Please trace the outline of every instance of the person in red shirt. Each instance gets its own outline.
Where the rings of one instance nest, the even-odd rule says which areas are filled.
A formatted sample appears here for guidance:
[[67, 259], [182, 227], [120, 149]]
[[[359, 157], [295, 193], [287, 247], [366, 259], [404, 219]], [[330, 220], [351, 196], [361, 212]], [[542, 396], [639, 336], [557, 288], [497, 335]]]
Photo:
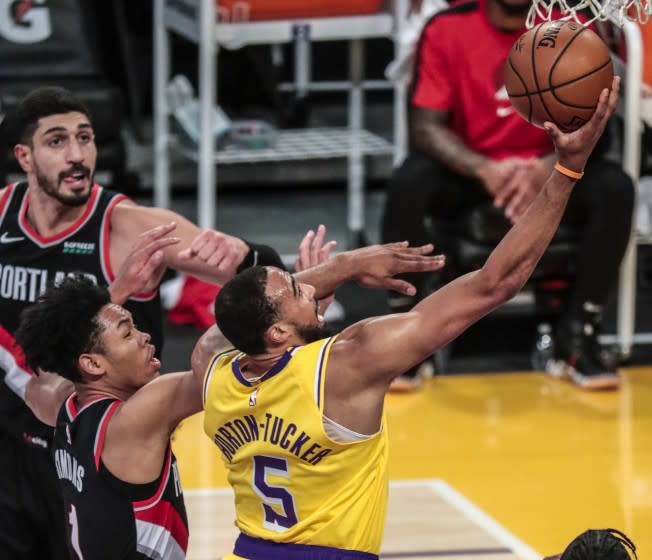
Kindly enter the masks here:
[[[410, 147], [408, 157], [396, 170], [389, 185], [382, 223], [382, 242], [406, 239], [418, 244], [430, 241], [425, 216], [431, 216], [435, 223], [460, 219], [473, 207], [492, 201], [513, 224], [521, 217], [540, 189], [555, 160], [553, 146], [546, 132], [522, 119], [512, 107], [505, 88], [503, 74], [505, 61], [514, 42], [524, 32], [529, 0], [472, 0], [459, 2], [435, 14], [425, 26], [416, 48], [409, 109]], [[563, 220], [577, 228], [580, 240], [576, 274], [569, 302], [557, 326], [555, 359], [548, 361], [547, 372], [571, 380], [585, 389], [617, 388], [619, 382], [618, 373], [603, 360], [597, 338], [603, 305], [616, 283], [619, 266], [630, 234], [634, 194], [633, 183], [618, 164], [606, 160], [599, 146], [584, 170], [585, 175], [573, 193]], [[418, 367], [395, 381], [396, 390], [415, 388], [418, 384]], [[390, 308], [395, 312], [411, 306], [418, 301], [395, 296], [389, 298]], [[446, 239], [436, 239], [440, 251], [447, 253]]]

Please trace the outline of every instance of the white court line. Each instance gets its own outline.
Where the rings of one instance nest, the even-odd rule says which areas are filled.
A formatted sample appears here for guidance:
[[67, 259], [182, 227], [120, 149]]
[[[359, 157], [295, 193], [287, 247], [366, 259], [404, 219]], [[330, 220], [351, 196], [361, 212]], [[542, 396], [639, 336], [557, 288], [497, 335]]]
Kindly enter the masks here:
[[[428, 488], [463, 514], [467, 518], [489, 534], [523, 560], [541, 560], [542, 556], [505, 528], [489, 515], [468, 499], [443, 480], [439, 479], [417, 479], [413, 480], [399, 480], [390, 482], [390, 488]], [[185, 495], [191, 497], [203, 497], [232, 495], [233, 491], [229, 488], [204, 488], [184, 491]]]
[[524, 560], [541, 560], [542, 556], [514, 535], [490, 516], [444, 481], [442, 480], [432, 480], [430, 481], [424, 481], [428, 487], [454, 507], [463, 513], [468, 519], [472, 521], [507, 547], [511, 549], [515, 554]]

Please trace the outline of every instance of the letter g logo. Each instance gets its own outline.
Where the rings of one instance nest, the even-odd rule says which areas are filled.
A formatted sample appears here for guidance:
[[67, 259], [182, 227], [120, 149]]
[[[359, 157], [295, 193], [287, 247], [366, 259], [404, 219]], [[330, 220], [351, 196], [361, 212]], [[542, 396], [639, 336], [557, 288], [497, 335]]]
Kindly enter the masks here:
[[11, 42], [23, 44], [37, 43], [46, 39], [51, 36], [51, 29], [50, 12], [46, 5], [47, 0], [0, 0], [0, 36]]

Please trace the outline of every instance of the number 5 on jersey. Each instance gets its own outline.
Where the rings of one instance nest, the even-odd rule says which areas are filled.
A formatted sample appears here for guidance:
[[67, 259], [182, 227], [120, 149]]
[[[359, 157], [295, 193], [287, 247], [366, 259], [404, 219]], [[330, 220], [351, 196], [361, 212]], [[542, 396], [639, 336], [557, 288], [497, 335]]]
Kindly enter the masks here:
[[276, 476], [289, 479], [289, 472], [287, 460], [283, 458], [267, 456], [254, 456], [253, 461], [253, 488], [257, 495], [261, 498], [264, 517], [263, 528], [277, 532], [283, 532], [290, 528], [298, 522], [294, 498], [288, 489], [281, 486], [272, 485], [267, 482], [267, 476]]

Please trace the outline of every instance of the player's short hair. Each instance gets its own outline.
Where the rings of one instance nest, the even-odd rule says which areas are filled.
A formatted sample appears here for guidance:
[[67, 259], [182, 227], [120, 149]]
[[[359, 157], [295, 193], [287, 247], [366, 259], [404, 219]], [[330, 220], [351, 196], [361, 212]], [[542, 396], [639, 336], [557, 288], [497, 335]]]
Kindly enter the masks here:
[[262, 354], [266, 350], [265, 331], [279, 319], [278, 305], [267, 297], [265, 292], [268, 274], [266, 267], [256, 266], [247, 269], [237, 275], [223, 286], [217, 296], [215, 303], [215, 310], [216, 322], [223, 335], [239, 350], [250, 355]]
[[634, 559], [637, 559], [636, 548], [633, 542], [623, 533], [614, 529], [592, 529], [584, 532], [574, 539], [566, 548], [560, 557], [560, 560], [630, 560], [630, 552]]
[[78, 362], [79, 355], [88, 352], [103, 352], [100, 337], [103, 327], [97, 319], [101, 308], [110, 303], [110, 297], [107, 289], [96, 285], [90, 280], [80, 275], [65, 278], [59, 286], [51, 286], [31, 305], [23, 310], [15, 336], [17, 343], [22, 347], [28, 366], [56, 373], [74, 382], [82, 380]]
[[10, 125], [14, 137], [19, 143], [31, 146], [34, 133], [38, 127], [39, 120], [50, 115], [77, 112], [84, 114], [91, 121], [90, 114], [86, 106], [71, 92], [65, 88], [54, 86], [45, 86], [33, 90], [22, 99], [15, 109]]

